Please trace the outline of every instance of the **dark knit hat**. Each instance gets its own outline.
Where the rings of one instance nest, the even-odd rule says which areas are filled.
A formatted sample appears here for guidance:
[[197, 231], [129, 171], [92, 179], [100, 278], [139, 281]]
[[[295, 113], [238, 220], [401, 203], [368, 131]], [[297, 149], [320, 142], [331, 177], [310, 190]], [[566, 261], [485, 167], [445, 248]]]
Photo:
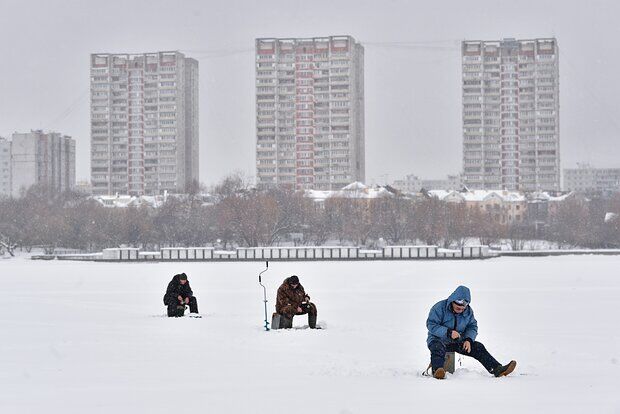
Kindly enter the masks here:
[[294, 275], [292, 275], [292, 276], [288, 278], [288, 284], [291, 285], [297, 285], [299, 284], [299, 280], [298, 276]]
[[179, 273], [179, 280], [187, 280], [187, 275], [185, 273], [181, 273], [180, 275]]

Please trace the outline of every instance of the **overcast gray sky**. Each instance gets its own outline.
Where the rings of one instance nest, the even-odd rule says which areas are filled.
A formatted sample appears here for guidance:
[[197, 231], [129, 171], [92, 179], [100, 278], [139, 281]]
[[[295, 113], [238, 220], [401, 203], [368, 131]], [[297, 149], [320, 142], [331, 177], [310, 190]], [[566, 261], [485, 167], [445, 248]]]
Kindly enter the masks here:
[[582, 161], [601, 166], [620, 166], [620, 1], [383, 1], [337, 0], [189, 1], [128, 0], [86, 1], [54, 1], [0, 0], [0, 136], [32, 129], [51, 129], [73, 136], [77, 142], [77, 179], [89, 179], [89, 54], [99, 52], [147, 52], [177, 49], [200, 61], [200, 179], [207, 184], [214, 183], [233, 170], [241, 170], [253, 177], [255, 156], [254, 45], [255, 37], [306, 37], [350, 34], [365, 45], [366, 147], [367, 182], [384, 182], [412, 173], [432, 179], [461, 171], [461, 105], [459, 41], [466, 39], [557, 37], [560, 50], [561, 145], [562, 169]]

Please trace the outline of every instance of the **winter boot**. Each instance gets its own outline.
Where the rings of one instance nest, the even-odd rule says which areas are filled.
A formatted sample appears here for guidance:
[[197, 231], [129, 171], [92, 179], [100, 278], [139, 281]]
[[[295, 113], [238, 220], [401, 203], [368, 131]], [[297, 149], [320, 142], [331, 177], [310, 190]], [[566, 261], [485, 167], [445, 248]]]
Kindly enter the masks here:
[[308, 315], [308, 320], [309, 328], [312, 329], [316, 329], [317, 327], [316, 323], [317, 321], [317, 315], [309, 314]]
[[441, 368], [441, 367], [433, 371], [433, 377], [437, 379], [445, 379], [445, 373], [446, 375], [444, 368]]
[[184, 316], [185, 306], [183, 305], [178, 305], [176, 308], [176, 317], [182, 317]]
[[170, 305], [168, 306], [167, 307], [167, 316], [170, 317], [176, 317], [177, 314], [176, 305]]
[[190, 313], [197, 314], [198, 314], [198, 311], [197, 300], [195, 296], [193, 296], [190, 298], [189, 305]]
[[501, 365], [497, 366], [492, 372], [495, 377], [499, 377], [506, 376], [513, 372], [516, 366], [516, 361], [512, 360], [509, 364], [503, 366]]

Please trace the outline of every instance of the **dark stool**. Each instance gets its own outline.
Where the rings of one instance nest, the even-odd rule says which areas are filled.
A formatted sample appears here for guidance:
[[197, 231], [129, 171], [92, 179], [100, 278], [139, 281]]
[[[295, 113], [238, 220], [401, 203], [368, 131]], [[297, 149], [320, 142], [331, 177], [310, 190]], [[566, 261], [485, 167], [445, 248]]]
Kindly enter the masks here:
[[290, 319], [284, 315], [281, 315], [275, 312], [272, 315], [272, 319], [271, 328], [272, 330], [283, 329], [288, 329], [292, 328], [292, 319]]

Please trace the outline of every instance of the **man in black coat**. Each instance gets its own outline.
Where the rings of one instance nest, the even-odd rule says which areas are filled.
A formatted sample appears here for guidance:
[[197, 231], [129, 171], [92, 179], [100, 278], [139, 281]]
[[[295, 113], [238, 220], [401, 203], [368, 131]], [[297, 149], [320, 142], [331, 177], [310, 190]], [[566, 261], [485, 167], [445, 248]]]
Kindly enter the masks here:
[[164, 303], [167, 307], [167, 313], [169, 317], [181, 316], [183, 312], [177, 312], [178, 307], [184, 307], [185, 305], [189, 305], [190, 313], [198, 313], [197, 301], [190, 286], [186, 273], [182, 273], [174, 276], [168, 285], [166, 293], [163, 299]]

